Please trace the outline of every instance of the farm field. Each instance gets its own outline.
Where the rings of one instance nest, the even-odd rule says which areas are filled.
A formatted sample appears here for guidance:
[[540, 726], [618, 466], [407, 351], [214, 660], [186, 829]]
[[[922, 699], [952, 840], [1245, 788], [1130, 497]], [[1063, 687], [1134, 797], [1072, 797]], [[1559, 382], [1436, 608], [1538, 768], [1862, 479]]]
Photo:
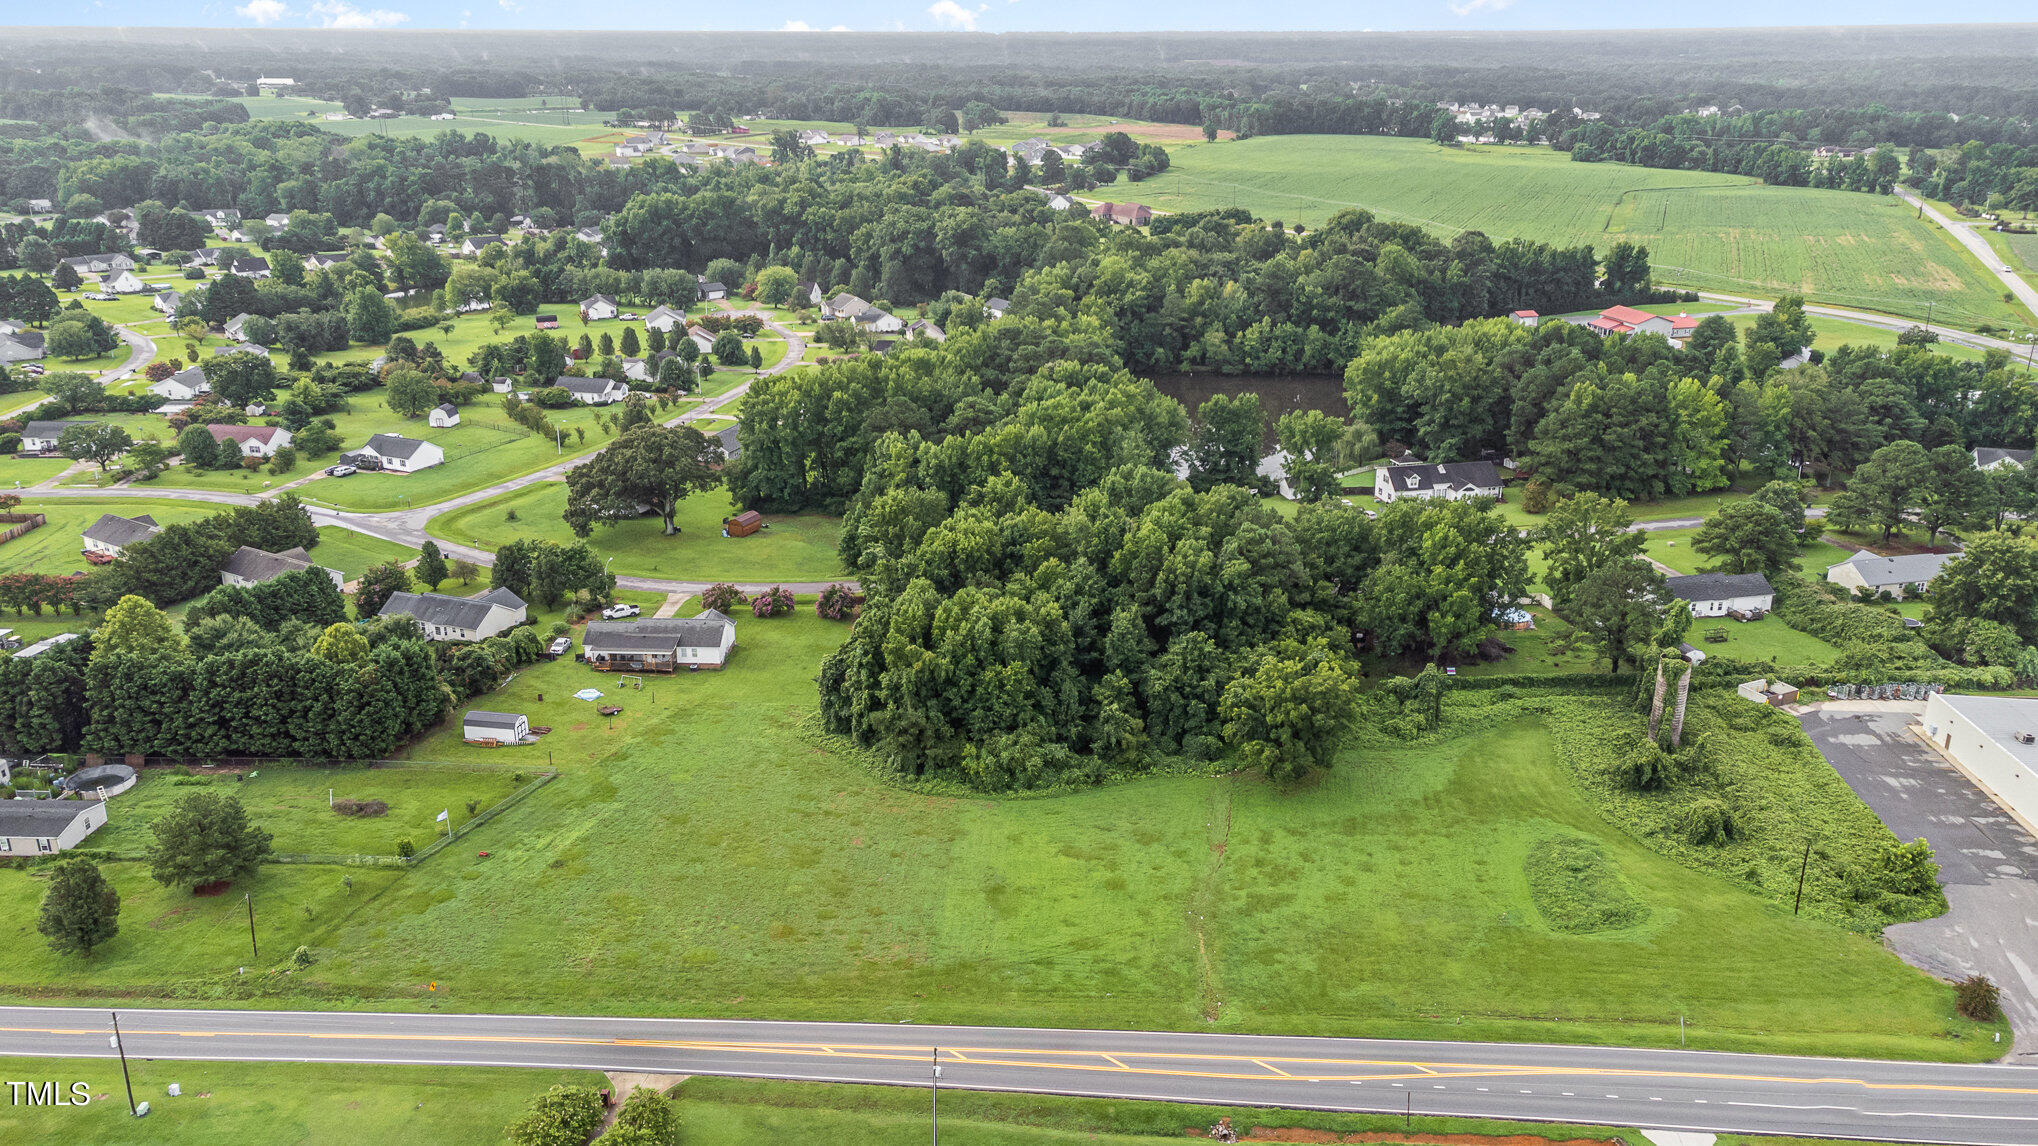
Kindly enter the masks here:
[[[587, 541], [597, 554], [615, 559], [609, 570], [618, 575], [706, 581], [820, 581], [844, 575], [837, 552], [840, 519], [814, 514], [767, 516], [765, 530], [745, 538], [722, 537], [721, 519], [738, 512], [724, 490], [700, 492], [682, 502], [675, 522], [683, 532], [670, 538], [663, 535], [662, 524], [654, 515], [595, 529]], [[425, 528], [439, 540], [490, 548], [524, 537], [567, 543], [577, 540], [561, 518], [567, 500], [564, 482], [534, 484], [433, 518]], [[514, 510], [516, 521], [505, 519]]]
[[[494, 1146], [502, 1141], [502, 1128], [521, 1114], [532, 1098], [555, 1084], [599, 1087], [607, 1084], [600, 1073], [509, 1068], [371, 1066], [336, 1064], [198, 1062], [131, 1058], [128, 1065], [136, 1098], [151, 1102], [150, 1116], [140, 1121], [129, 1115], [120, 1064], [116, 1059], [7, 1059], [12, 1077], [90, 1082], [92, 1101], [85, 1109], [0, 1105], [0, 1139], [12, 1142], [88, 1141], [106, 1146], [211, 1146], [224, 1142], [287, 1142], [326, 1146], [363, 1142], [427, 1142], [449, 1146]], [[166, 1095], [171, 1082], [180, 1085], [181, 1098]]]
[[[1246, 775], [1162, 776], [1031, 800], [913, 790], [884, 783], [814, 722], [816, 664], [848, 628], [800, 614], [766, 622], [743, 616], [729, 669], [648, 680], [645, 695], [563, 660], [514, 681], [562, 705], [562, 690], [596, 682], [626, 705], [613, 734], [595, 720], [557, 782], [429, 862], [392, 879], [364, 869], [348, 893], [327, 869], [265, 869], [257, 882], [281, 952], [305, 942], [320, 961], [281, 984], [230, 993], [365, 1008], [529, 1009], [1238, 1030], [1675, 1044], [1682, 1013], [1692, 1045], [1980, 1059], [1991, 1031], [1952, 1018], [1949, 990], [1825, 917], [1854, 910], [1836, 873], [1815, 871], [1804, 918], [1750, 892], [1740, 879], [1782, 880], [1765, 852], [1780, 834], [1816, 829], [1843, 854], [1885, 835], [1810, 748], [1745, 777], [1765, 808], [1755, 835], [1702, 862], [1734, 879], [1704, 873], [1641, 844], [1648, 836], [1612, 823], [1592, 784], [1607, 735], [1633, 719], [1592, 698], [1522, 701], [1469, 693], [1452, 701], [1445, 735], [1412, 745], [1360, 734], [1321, 780], [1290, 791]], [[224, 927], [205, 932], [219, 903], [158, 894], [129, 864], [113, 865], [132, 925], [85, 969], [27, 950], [0, 972], [0, 994], [69, 979], [60, 994], [225, 987], [241, 954]], [[1558, 931], [1538, 909], [1523, 867], [1530, 848], [1553, 836], [1591, 841], [1638, 906], [1623, 927], [1583, 935]], [[33, 872], [0, 872], [0, 926], [27, 926]], [[187, 906], [193, 921], [165, 931], [138, 925]], [[487, 703], [522, 709], [513, 692]]]
[[1125, 193], [1160, 209], [1176, 211], [1237, 205], [1289, 224], [1321, 225], [1340, 208], [1362, 207], [1385, 219], [1418, 224], [1444, 236], [1476, 228], [1498, 239], [1519, 237], [1565, 245], [1590, 243], [1602, 251], [1621, 240], [1647, 244], [1660, 279], [1684, 287], [1775, 296], [1795, 292], [1819, 301], [1923, 319], [1930, 301], [1939, 321], [2029, 326], [2033, 317], [2000, 301], [2000, 288], [1950, 237], [1893, 199], [1847, 192], [1764, 186], [1746, 177], [1571, 162], [1567, 155], [1539, 148], [1499, 147], [1440, 148], [1426, 141], [1346, 136], [1267, 136], [1215, 146], [1186, 146], [1174, 151], [1172, 169]]

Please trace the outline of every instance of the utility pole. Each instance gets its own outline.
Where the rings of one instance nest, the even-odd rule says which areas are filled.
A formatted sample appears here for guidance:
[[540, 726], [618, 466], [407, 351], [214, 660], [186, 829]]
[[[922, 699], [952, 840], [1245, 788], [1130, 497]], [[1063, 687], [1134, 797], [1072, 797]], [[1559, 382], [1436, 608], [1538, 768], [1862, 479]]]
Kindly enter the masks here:
[[244, 893], [244, 900], [247, 906], [250, 933], [251, 949], [255, 959], [259, 959], [259, 951], [255, 929], [255, 918], [252, 903], [252, 892]]
[[113, 1031], [112, 1042], [114, 1048], [119, 1052], [130, 1108], [131, 1116], [139, 1116], [132, 1091], [131, 1079], [118, 1026], [117, 1012], [109, 1012], [112, 1017], [112, 1027]]
[[1808, 868], [1809, 856], [1812, 844], [1809, 838], [1805, 846], [1793, 911], [1793, 915], [1798, 915], [1801, 908], [1802, 894]]
[[932, 1057], [933, 1061], [930, 1086], [931, 1096], [931, 1123], [934, 1146], [938, 1146], [939, 1137], [938, 1130], [938, 1085], [940, 1076], [939, 1053], [937, 1046], [933, 1051]]

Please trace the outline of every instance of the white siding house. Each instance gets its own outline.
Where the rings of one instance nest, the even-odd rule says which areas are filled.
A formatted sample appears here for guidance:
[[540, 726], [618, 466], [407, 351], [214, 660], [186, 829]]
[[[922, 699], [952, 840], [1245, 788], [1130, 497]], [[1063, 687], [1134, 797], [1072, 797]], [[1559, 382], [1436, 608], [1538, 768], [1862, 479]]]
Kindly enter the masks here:
[[1828, 567], [1826, 581], [1853, 589], [1865, 589], [1871, 592], [1887, 591], [1900, 600], [1909, 586], [1925, 590], [1950, 561], [1956, 560], [1961, 554], [1916, 554], [1884, 558], [1864, 550], [1855, 553], [1847, 561]]
[[1666, 579], [1666, 587], [1671, 596], [1690, 602], [1694, 617], [1720, 617], [1734, 613], [1751, 614], [1770, 611], [1774, 604], [1774, 589], [1762, 574], [1731, 574], [1707, 573], [1685, 576], [1674, 576]]
[[433, 593], [422, 594], [403, 592], [393, 593], [378, 615], [408, 615], [417, 620], [427, 639], [474, 642], [497, 634], [525, 621], [527, 617], [526, 602], [506, 589], [494, 589], [477, 597], [465, 598]]
[[0, 858], [18, 858], [54, 854], [76, 847], [89, 835], [107, 822], [106, 803], [97, 800], [14, 799], [0, 802]]
[[1499, 500], [1502, 496], [1502, 481], [1497, 468], [1489, 461], [1381, 466], [1376, 471], [1373, 496], [1380, 502], [1389, 503], [1406, 498], [1460, 500], [1477, 497]]
[[361, 450], [354, 453], [371, 455], [385, 472], [409, 473], [439, 465], [444, 461], [443, 449], [433, 443], [392, 434], [377, 434], [372, 436]]

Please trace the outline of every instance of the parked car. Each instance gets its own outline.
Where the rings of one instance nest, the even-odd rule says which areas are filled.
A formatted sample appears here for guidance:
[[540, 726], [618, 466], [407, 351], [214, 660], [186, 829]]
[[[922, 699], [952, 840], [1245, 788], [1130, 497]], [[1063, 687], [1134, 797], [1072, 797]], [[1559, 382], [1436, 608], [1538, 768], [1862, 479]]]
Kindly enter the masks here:
[[116, 296], [112, 294], [103, 292], [95, 292], [84, 295], [84, 297], [90, 300], [97, 301], [115, 301]]
[[561, 636], [554, 639], [549, 646], [547, 655], [553, 657], [559, 657], [570, 651], [572, 646], [572, 638], [568, 636]]
[[601, 614], [604, 619], [612, 620], [638, 616], [641, 614], [641, 608], [635, 604], [619, 603], [604, 609]]
[[355, 466], [344, 464], [337, 464], [326, 469], [327, 476], [342, 477], [351, 476], [358, 472]]

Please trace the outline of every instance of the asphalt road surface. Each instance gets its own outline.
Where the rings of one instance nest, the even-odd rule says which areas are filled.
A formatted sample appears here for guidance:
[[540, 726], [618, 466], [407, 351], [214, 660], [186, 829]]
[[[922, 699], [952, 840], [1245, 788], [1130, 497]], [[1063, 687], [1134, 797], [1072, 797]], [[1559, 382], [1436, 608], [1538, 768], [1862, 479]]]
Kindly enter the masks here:
[[1944, 229], [1980, 261], [1985, 269], [2028, 308], [2038, 313], [2038, 291], [2017, 274], [2003, 269], [2002, 257], [1970, 226], [1957, 223], [1923, 201], [1907, 188], [1898, 185], [1895, 189], [1896, 194]]
[[[938, 1056], [942, 1087], [1143, 1099], [1574, 1122], [1656, 1129], [1789, 1134], [1991, 1146], [2038, 1144], [2038, 1066], [1928, 1064], [1589, 1047], [1332, 1039], [1185, 1033], [593, 1017], [123, 1009], [120, 1027], [129, 1056], [166, 1059], [521, 1066], [926, 1086]], [[110, 1058], [107, 1013], [77, 1008], [0, 1007], [0, 1054]]]

